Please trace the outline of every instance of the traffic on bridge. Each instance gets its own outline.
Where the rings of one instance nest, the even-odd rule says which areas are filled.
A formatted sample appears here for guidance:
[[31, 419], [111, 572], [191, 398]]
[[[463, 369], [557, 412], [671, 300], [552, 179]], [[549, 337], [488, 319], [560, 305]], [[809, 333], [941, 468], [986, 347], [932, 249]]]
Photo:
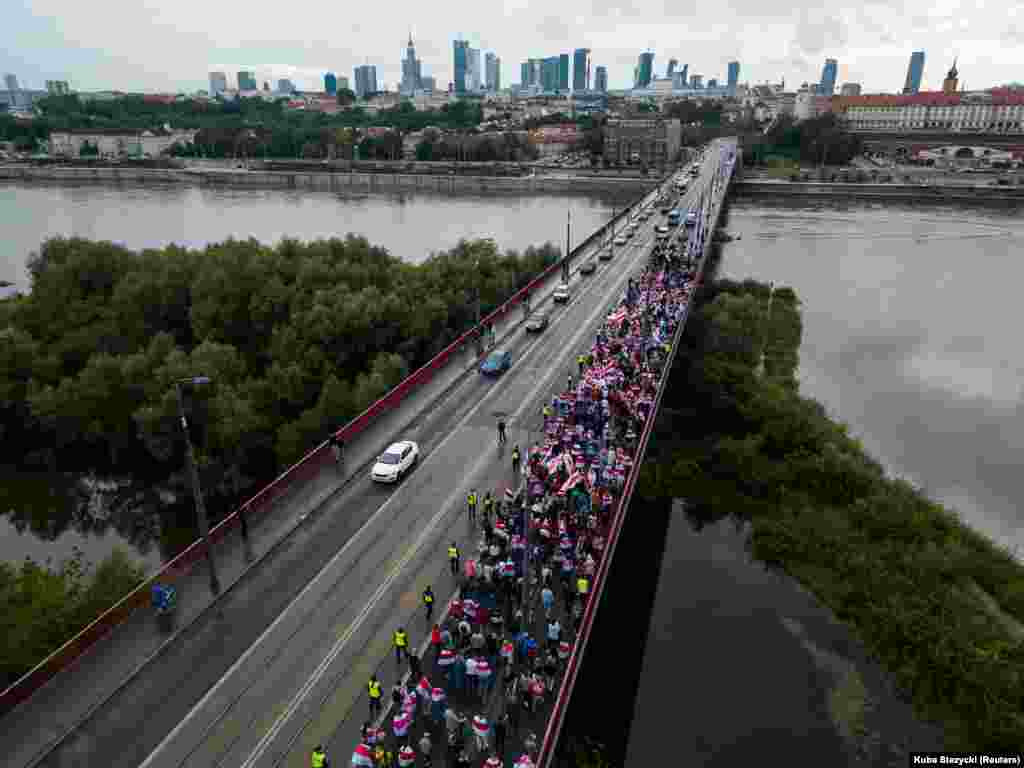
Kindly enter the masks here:
[[[332, 462], [320, 466], [305, 486], [332, 485], [321, 497], [301, 489], [279, 501], [273, 515], [295, 516], [296, 526], [269, 555], [168, 641], [122, 685], [27, 765], [193, 766], [424, 765], [524, 766], [546, 763], [575, 674], [628, 496], [678, 336], [734, 162], [735, 144], [720, 141], [704, 149], [701, 164], [680, 173], [640, 201], [609, 234], [573, 256], [571, 279], [525, 306], [546, 323], [506, 318], [494, 349], [508, 359], [491, 377], [477, 372], [477, 361], [428, 400], [405, 402], [417, 412], [396, 431], [346, 446], [341, 462], [359, 469], [350, 475]], [[371, 477], [371, 467], [395, 460], [402, 470]]]

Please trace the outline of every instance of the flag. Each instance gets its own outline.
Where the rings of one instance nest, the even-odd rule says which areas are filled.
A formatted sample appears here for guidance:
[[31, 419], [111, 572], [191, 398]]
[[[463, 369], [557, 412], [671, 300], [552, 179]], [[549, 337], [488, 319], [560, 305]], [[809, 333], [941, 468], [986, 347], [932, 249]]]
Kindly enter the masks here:
[[392, 721], [393, 730], [397, 738], [404, 738], [407, 734], [412, 722], [412, 715], [407, 712], [403, 712], [394, 717]]
[[444, 667], [448, 667], [455, 662], [455, 653], [450, 649], [442, 649], [438, 661], [439, 666]]
[[371, 750], [366, 744], [360, 744], [353, 754], [351, 764], [354, 768], [374, 768], [374, 762]]
[[403, 745], [398, 752], [398, 763], [401, 768], [408, 768], [414, 765], [416, 760], [416, 756], [414, 751], [409, 745]]
[[445, 690], [436, 687], [431, 690], [431, 700], [435, 703], [439, 703], [444, 701], [446, 697]]
[[486, 738], [488, 736], [490, 727], [489, 721], [482, 715], [476, 715], [473, 719], [472, 729], [476, 735], [482, 738]]

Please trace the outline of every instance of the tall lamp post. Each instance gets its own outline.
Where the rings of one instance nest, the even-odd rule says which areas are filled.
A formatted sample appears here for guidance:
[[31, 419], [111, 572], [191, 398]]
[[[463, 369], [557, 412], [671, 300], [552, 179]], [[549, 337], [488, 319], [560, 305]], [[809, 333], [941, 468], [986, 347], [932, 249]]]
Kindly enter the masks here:
[[570, 270], [569, 261], [571, 250], [571, 208], [567, 213], [566, 247], [565, 256], [563, 260], [562, 279], [564, 283], [568, 283]]
[[185, 437], [190, 474], [200, 533], [206, 545], [206, 551], [210, 569], [210, 584], [212, 592], [217, 596], [220, 592], [220, 584], [217, 572], [212, 544], [209, 538], [209, 528], [194, 450], [188, 429], [188, 422], [185, 415], [182, 391], [182, 385], [202, 385], [210, 383], [211, 379], [205, 376], [181, 378], [175, 382], [175, 387], [181, 426]]

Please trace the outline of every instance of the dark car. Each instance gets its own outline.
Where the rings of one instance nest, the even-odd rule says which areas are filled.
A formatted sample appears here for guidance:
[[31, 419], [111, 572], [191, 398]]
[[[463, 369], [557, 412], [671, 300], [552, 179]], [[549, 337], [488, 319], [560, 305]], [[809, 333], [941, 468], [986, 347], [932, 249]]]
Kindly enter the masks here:
[[549, 317], [547, 313], [542, 312], [538, 312], [530, 315], [526, 323], [526, 332], [540, 332], [547, 328], [549, 324]]
[[589, 259], [582, 263], [579, 270], [581, 274], [588, 275], [594, 273], [596, 270], [596, 261], [593, 259]]
[[499, 375], [510, 368], [511, 362], [511, 354], [506, 351], [494, 351], [480, 364], [479, 369], [480, 373], [487, 375]]

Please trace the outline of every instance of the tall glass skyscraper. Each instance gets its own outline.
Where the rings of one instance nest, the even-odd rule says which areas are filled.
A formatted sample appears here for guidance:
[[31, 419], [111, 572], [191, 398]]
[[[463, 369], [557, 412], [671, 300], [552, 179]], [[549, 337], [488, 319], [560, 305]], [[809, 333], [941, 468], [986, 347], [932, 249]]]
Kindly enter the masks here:
[[915, 94], [919, 92], [923, 74], [923, 69], [925, 61], [925, 51], [916, 51], [911, 54], [907, 73], [903, 90], [903, 94]]
[[456, 94], [463, 94], [466, 92], [468, 55], [469, 46], [468, 41], [462, 40], [455, 40], [453, 43], [453, 50], [454, 60], [453, 64], [454, 78], [454, 89]]
[[524, 87], [529, 86], [531, 65], [529, 61], [521, 62], [520, 79], [520, 86]]
[[639, 59], [635, 86], [639, 88], [645, 88], [649, 86], [653, 78], [653, 72], [654, 52], [645, 52], [640, 55]]
[[740, 69], [740, 63], [737, 61], [733, 61], [728, 63], [728, 73], [727, 82], [730, 93], [734, 94], [737, 88]]
[[358, 98], [364, 99], [370, 94], [377, 92], [376, 66], [372, 65], [362, 65], [356, 67], [354, 71], [355, 88], [355, 92]]
[[834, 95], [838, 67], [836, 59], [827, 58], [824, 65], [818, 91], [819, 95], [830, 96]]
[[327, 95], [335, 95], [337, 92], [337, 79], [335, 73], [329, 72], [324, 75], [324, 89]]
[[563, 93], [568, 92], [570, 85], [570, 58], [569, 54], [559, 54], [558, 86], [558, 90]]
[[573, 91], [584, 91], [589, 90], [590, 86], [591, 53], [590, 49], [582, 48], [574, 50], [573, 71]]
[[594, 90], [602, 93], [606, 93], [608, 88], [607, 81], [607, 71], [605, 66], [597, 66], [595, 70], [594, 85]]

